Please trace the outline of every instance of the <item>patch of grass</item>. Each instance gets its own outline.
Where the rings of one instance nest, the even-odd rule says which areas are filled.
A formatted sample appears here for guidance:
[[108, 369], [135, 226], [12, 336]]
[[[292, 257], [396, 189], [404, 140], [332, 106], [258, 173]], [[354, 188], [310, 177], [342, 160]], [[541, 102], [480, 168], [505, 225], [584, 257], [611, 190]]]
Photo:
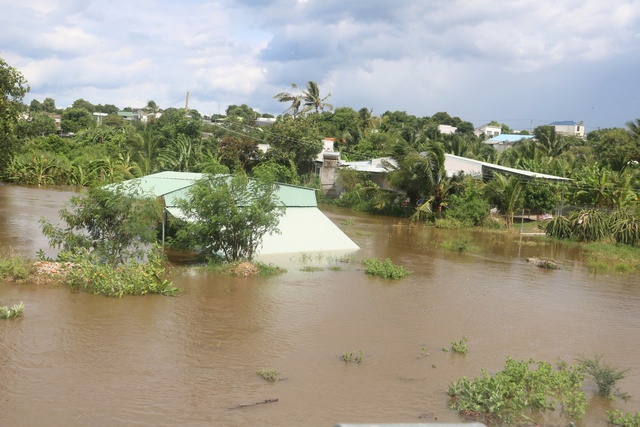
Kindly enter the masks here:
[[316, 266], [312, 266], [308, 265], [310, 266], [305, 266], [300, 269], [300, 271], [307, 272], [313, 272], [322, 271], [323, 269], [322, 267]]
[[0, 319], [6, 319], [15, 318], [22, 315], [25, 306], [23, 302], [19, 302], [21, 303], [14, 305], [10, 307], [6, 306], [0, 306]]
[[345, 353], [340, 356], [341, 360], [342, 360], [348, 363], [361, 363], [363, 359], [363, 351], [361, 350], [353, 350], [355, 351]]
[[342, 271], [342, 267], [338, 265], [334, 266], [330, 266], [328, 269], [332, 271]]
[[246, 277], [258, 275], [262, 277], [269, 277], [278, 275], [286, 272], [286, 270], [272, 264], [267, 264], [259, 262], [246, 261], [238, 261], [229, 263], [216, 261], [215, 260], [207, 265], [207, 270], [215, 274], [242, 277]]
[[259, 262], [254, 263], [257, 265], [259, 270], [258, 274], [262, 277], [267, 277], [276, 276], [282, 274], [286, 272], [286, 270], [282, 268], [272, 264], [267, 264]]
[[462, 238], [451, 238], [446, 240], [439, 245], [448, 250], [462, 252], [468, 251], [471, 252], [479, 252], [480, 250], [479, 246], [474, 245], [466, 237]]
[[376, 258], [368, 258], [361, 261], [365, 267], [365, 273], [368, 274], [384, 278], [395, 279], [399, 279], [411, 274], [413, 273], [401, 265], [394, 265], [390, 259], [386, 258], [384, 262]]
[[8, 255], [0, 257], [0, 280], [22, 280], [28, 277], [32, 270], [32, 266], [30, 266], [28, 261], [14, 254], [11, 253]]
[[444, 229], [460, 229], [471, 228], [473, 225], [455, 218], [436, 218], [434, 225], [435, 228]]
[[640, 271], [640, 248], [622, 244], [609, 243], [603, 242], [598, 242], [583, 245], [587, 267], [591, 270], [600, 271], [608, 271], [629, 272]]
[[346, 226], [351, 226], [355, 224], [355, 218], [351, 217], [347, 218], [341, 223]]
[[261, 368], [255, 372], [259, 376], [263, 379], [267, 381], [273, 382], [277, 381], [282, 380], [281, 373], [274, 369]]
[[355, 233], [356, 236], [361, 237], [373, 237], [374, 235], [374, 233], [373, 232], [357, 231]]

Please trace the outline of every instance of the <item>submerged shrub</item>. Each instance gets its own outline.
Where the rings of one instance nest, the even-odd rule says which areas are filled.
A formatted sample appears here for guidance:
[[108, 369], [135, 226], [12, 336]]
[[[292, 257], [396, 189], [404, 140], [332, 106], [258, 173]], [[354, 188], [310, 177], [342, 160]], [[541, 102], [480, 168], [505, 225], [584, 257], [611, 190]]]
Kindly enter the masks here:
[[390, 259], [386, 258], [384, 262], [376, 258], [369, 258], [364, 260], [362, 262], [365, 267], [365, 273], [368, 274], [384, 278], [399, 279], [411, 274], [411, 272], [400, 265], [394, 265]]
[[592, 359], [588, 358], [578, 359], [578, 362], [583, 366], [585, 371], [596, 383], [599, 389], [599, 393], [607, 397], [611, 397], [613, 393], [617, 391], [615, 385], [619, 380], [624, 379], [629, 369], [618, 369], [603, 361], [601, 356], [596, 356]]
[[0, 319], [6, 319], [15, 318], [22, 315], [25, 306], [23, 302], [19, 302], [21, 303], [14, 305], [10, 307], [6, 306], [0, 306]]
[[529, 420], [527, 415], [534, 411], [553, 410], [558, 405], [569, 415], [578, 418], [583, 417], [587, 404], [584, 393], [580, 390], [584, 377], [581, 366], [571, 367], [556, 370], [547, 362], [530, 360], [526, 361], [517, 361], [507, 357], [504, 369], [492, 376], [483, 368], [482, 375], [472, 380], [462, 377], [454, 381], [449, 387], [448, 394], [453, 398], [450, 406], [464, 414], [480, 415], [490, 420], [500, 419], [506, 422]]
[[14, 255], [10, 255], [7, 257], [0, 258], [0, 280], [8, 279], [9, 280], [19, 280], [27, 278], [29, 273], [29, 269], [26, 261], [18, 256]]
[[615, 426], [630, 427], [640, 427], [640, 413], [624, 413], [619, 410], [613, 411], [607, 411], [607, 416], [610, 423]]
[[139, 263], [133, 260], [128, 263], [116, 266], [99, 262], [96, 258], [90, 256], [76, 257], [74, 261], [76, 266], [67, 272], [66, 281], [71, 287], [76, 289], [112, 297], [121, 297], [125, 295], [143, 295], [149, 293], [153, 293], [165, 295], [175, 295], [180, 289], [173, 286], [171, 282], [165, 279], [164, 256], [159, 248], [155, 247], [149, 254], [147, 262]]
[[267, 381], [274, 382], [282, 379], [280, 374], [277, 370], [273, 369], [262, 368], [258, 370], [257, 369], [256, 374], [262, 378]]

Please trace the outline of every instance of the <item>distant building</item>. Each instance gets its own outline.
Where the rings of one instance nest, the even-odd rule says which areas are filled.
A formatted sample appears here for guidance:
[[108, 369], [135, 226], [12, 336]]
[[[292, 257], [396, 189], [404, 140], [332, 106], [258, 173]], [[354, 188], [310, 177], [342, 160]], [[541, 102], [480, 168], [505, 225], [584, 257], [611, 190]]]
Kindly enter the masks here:
[[441, 134], [455, 134], [456, 130], [457, 132], [457, 127], [442, 124], [437, 127]]
[[549, 125], [555, 128], [555, 133], [562, 135], [575, 136], [583, 138], [584, 136], [584, 125], [582, 121], [578, 122], [570, 121], [557, 121], [549, 124]]
[[493, 147], [499, 152], [501, 152], [510, 147], [517, 142], [523, 140], [532, 139], [536, 137], [533, 135], [507, 134], [501, 134], [484, 141], [484, 143]]
[[489, 138], [491, 138], [497, 136], [501, 134], [501, 126], [495, 126], [487, 124], [476, 128], [473, 133], [477, 136], [484, 135]]

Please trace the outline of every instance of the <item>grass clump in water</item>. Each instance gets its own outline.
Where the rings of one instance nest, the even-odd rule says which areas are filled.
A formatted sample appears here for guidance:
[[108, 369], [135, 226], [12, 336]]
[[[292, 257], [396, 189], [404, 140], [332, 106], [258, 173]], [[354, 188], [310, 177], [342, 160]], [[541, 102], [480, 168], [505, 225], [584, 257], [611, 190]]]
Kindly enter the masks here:
[[363, 359], [363, 351], [361, 350], [355, 350], [351, 352], [347, 352], [340, 356], [341, 360], [348, 363], [361, 363]]
[[618, 409], [614, 411], [607, 411], [607, 416], [610, 424], [615, 426], [630, 427], [640, 427], [640, 413], [624, 413]]
[[3, 256], [0, 260], [0, 280], [22, 280], [27, 278], [30, 273], [29, 263], [18, 255], [10, 254], [7, 256]]
[[581, 418], [584, 414], [587, 406], [586, 396], [581, 390], [584, 374], [581, 366], [567, 367], [555, 370], [550, 363], [531, 360], [525, 361], [517, 361], [507, 357], [504, 369], [492, 376], [483, 368], [481, 376], [471, 380], [464, 377], [459, 378], [450, 385], [447, 393], [452, 397], [451, 408], [459, 411], [463, 416], [480, 417], [488, 424], [496, 424], [500, 421], [509, 424], [520, 422], [532, 422], [528, 416], [533, 412], [552, 410], [559, 406], [569, 417]]
[[458, 342], [455, 341], [451, 341], [451, 347], [443, 347], [442, 350], [446, 352], [450, 351], [450, 350], [456, 353], [464, 355], [468, 354], [468, 338], [464, 335], [461, 340]]
[[263, 379], [267, 381], [273, 382], [277, 381], [282, 380], [281, 373], [274, 369], [261, 368], [255, 372], [259, 376]]
[[408, 275], [413, 273], [401, 265], [394, 265], [388, 257], [383, 261], [376, 258], [368, 258], [361, 261], [365, 267], [365, 273], [367, 274], [390, 279], [400, 279]]
[[246, 261], [237, 261], [228, 263], [224, 262], [217, 262], [213, 261], [209, 263], [207, 269], [211, 272], [217, 274], [241, 277], [257, 276], [266, 277], [275, 276], [286, 272], [286, 270], [272, 264], [267, 264], [259, 262], [254, 262], [244, 260]]
[[10, 307], [6, 306], [0, 306], [0, 319], [6, 319], [15, 318], [22, 315], [25, 306], [23, 302], [19, 302], [21, 303], [14, 305]]

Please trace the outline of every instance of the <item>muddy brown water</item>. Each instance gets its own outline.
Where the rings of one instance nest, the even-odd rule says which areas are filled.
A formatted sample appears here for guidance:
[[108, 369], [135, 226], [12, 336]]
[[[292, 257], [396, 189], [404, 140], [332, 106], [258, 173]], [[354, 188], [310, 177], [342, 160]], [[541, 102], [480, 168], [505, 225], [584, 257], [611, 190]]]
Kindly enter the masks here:
[[[362, 248], [341, 260], [337, 255], [294, 254], [267, 260], [287, 267], [287, 273], [271, 278], [228, 278], [211, 275], [193, 268], [174, 269], [172, 280], [185, 291], [176, 297], [149, 296], [115, 299], [71, 291], [65, 287], [28, 283], [0, 283], [0, 306], [25, 302], [24, 317], [0, 322], [0, 425], [35, 426], [332, 426], [339, 422], [368, 423], [460, 422], [462, 418], [448, 408], [447, 386], [459, 376], [476, 377], [484, 367], [491, 372], [502, 369], [506, 357], [555, 361], [602, 355], [607, 362], [632, 369], [619, 386], [633, 398], [612, 401], [598, 397], [593, 382], [584, 381], [590, 409], [578, 426], [606, 426], [606, 410], [640, 411], [640, 276], [588, 273], [576, 248], [533, 237], [508, 236], [493, 232], [450, 231], [414, 226], [402, 220], [324, 208], [325, 213]], [[0, 250], [32, 256], [47, 244], [37, 227], [40, 216], [56, 219], [58, 210], [75, 191], [0, 186]], [[389, 258], [413, 271], [413, 275], [395, 282], [365, 275], [359, 260], [370, 257]], [[559, 270], [544, 270], [527, 263], [526, 258], [548, 256], [561, 263]], [[456, 252], [442, 248], [441, 242], [460, 238], [477, 247], [475, 251]], [[467, 335], [470, 352], [464, 356], [440, 350]], [[255, 374], [259, 368], [277, 369], [285, 379], [271, 384]], [[339, 355], [361, 349], [364, 356], [361, 364], [341, 362]], [[568, 425], [568, 420], [550, 415], [540, 422], [544, 425]], [[277, 402], [232, 409], [237, 406], [269, 400]], [[320, 267], [320, 271], [301, 271], [306, 266]]]

